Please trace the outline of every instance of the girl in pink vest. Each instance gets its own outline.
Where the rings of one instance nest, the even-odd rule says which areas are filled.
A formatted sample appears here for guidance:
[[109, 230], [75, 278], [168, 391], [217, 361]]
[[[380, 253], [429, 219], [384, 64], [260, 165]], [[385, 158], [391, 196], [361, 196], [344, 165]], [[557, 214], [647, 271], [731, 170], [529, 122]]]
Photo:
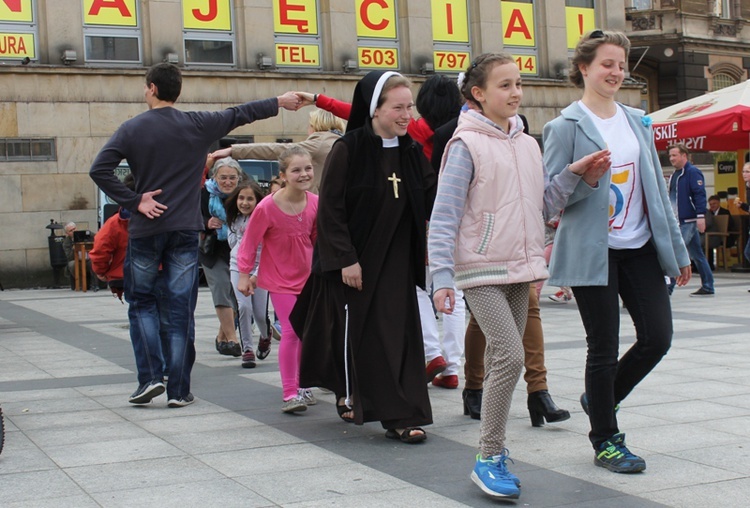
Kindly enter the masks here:
[[581, 179], [595, 181], [610, 165], [607, 150], [592, 154], [574, 163], [551, 186], [542, 165], [542, 157], [537, 142], [523, 131], [523, 125], [517, 113], [522, 96], [520, 72], [512, 57], [506, 54], [484, 54], [476, 58], [466, 71], [461, 90], [471, 109], [461, 114], [454, 136], [448, 144], [442, 162], [437, 196], [430, 223], [429, 256], [433, 278], [435, 306], [439, 312], [451, 313], [455, 306], [454, 286], [464, 290], [465, 297], [487, 340], [485, 356], [485, 378], [480, 431], [480, 451], [470, 478], [486, 493], [496, 498], [519, 498], [521, 481], [506, 466], [505, 430], [512, 394], [523, 366], [524, 354], [522, 343], [528, 308], [529, 283], [548, 278], [544, 254], [544, 216], [552, 217], [558, 212]]

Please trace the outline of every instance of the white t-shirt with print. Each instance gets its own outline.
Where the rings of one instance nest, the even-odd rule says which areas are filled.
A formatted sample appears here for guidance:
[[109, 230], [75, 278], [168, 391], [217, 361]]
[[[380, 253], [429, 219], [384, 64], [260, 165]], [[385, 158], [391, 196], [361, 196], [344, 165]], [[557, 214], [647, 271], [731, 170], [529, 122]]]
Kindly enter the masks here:
[[651, 235], [644, 209], [643, 194], [640, 172], [640, 145], [630, 125], [623, 109], [618, 104], [615, 116], [607, 119], [600, 118], [579, 100], [579, 105], [591, 118], [611, 153], [611, 172], [609, 208], [609, 226], [608, 247], [615, 249], [634, 249], [642, 247], [650, 239]]

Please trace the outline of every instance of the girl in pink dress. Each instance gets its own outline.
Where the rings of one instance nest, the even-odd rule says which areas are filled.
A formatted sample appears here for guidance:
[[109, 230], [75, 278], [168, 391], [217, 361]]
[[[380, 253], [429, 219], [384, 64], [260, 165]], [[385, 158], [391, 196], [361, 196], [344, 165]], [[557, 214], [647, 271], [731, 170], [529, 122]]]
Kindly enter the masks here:
[[[279, 366], [283, 389], [282, 411], [288, 413], [300, 412], [316, 402], [310, 391], [299, 387], [299, 372], [301, 348], [301, 341], [290, 325], [289, 315], [311, 271], [313, 247], [317, 236], [316, 221], [318, 197], [309, 191], [313, 181], [313, 166], [308, 152], [299, 146], [293, 145], [280, 156], [280, 176], [285, 183], [284, 187], [261, 201], [252, 214], [238, 252], [237, 263], [240, 276], [237, 290], [246, 295], [253, 294], [256, 286], [267, 290], [282, 327], [282, 336], [279, 348]], [[262, 248], [257, 277], [251, 274], [260, 243]]]

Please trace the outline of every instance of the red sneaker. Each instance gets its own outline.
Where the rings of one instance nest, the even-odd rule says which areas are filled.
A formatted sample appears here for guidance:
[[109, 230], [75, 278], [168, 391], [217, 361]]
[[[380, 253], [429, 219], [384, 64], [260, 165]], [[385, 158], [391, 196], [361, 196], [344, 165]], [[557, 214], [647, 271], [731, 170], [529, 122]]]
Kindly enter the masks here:
[[447, 363], [442, 356], [438, 356], [427, 363], [426, 367], [427, 383], [431, 382], [436, 376], [444, 371], [447, 367]]
[[434, 386], [448, 389], [456, 389], [459, 383], [457, 375], [448, 375], [444, 376], [440, 376], [436, 377], [431, 381]]
[[242, 368], [256, 368], [256, 359], [255, 355], [252, 350], [246, 350], [242, 355]]

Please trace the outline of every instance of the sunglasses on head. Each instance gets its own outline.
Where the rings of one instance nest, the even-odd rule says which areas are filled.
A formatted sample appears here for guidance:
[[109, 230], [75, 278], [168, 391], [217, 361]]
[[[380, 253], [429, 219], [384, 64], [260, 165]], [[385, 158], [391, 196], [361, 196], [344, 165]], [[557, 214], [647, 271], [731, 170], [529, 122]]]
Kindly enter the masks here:
[[597, 39], [604, 38], [604, 36], [605, 36], [603, 31], [599, 29], [596, 29], [590, 33], [589, 39]]

